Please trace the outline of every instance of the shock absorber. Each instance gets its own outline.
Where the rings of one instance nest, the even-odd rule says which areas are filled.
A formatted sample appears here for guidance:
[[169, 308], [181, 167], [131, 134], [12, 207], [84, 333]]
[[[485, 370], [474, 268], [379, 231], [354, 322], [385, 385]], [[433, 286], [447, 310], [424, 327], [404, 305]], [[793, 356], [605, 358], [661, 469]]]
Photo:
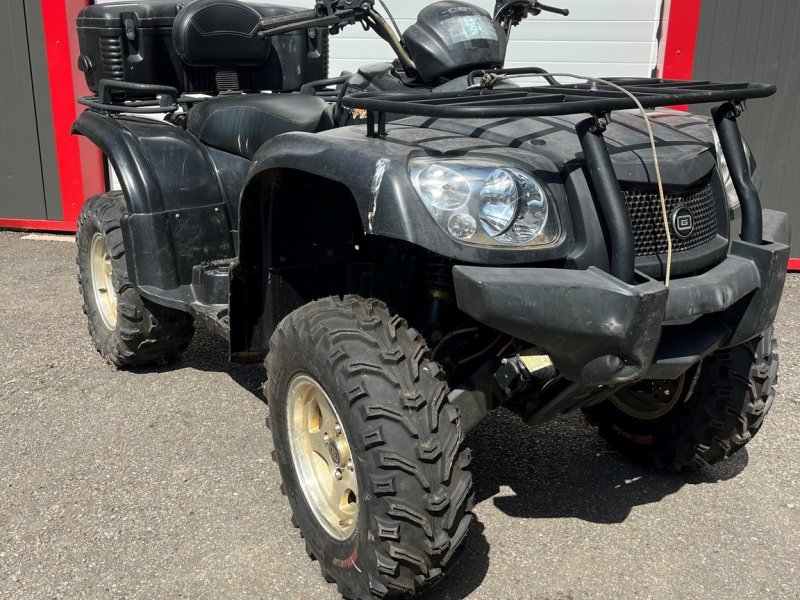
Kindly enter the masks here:
[[454, 298], [454, 286], [452, 274], [452, 266], [448, 260], [438, 256], [430, 255], [426, 261], [425, 280], [427, 291], [427, 316], [429, 332], [429, 340], [433, 345], [440, 341], [447, 330], [447, 317]]

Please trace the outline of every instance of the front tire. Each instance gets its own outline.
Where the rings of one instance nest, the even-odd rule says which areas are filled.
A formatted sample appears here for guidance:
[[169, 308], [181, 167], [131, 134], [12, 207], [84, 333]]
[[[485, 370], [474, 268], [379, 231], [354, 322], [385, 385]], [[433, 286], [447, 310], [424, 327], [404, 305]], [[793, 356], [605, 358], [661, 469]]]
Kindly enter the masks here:
[[108, 361], [119, 367], [134, 367], [163, 362], [170, 359], [187, 348], [194, 334], [193, 318], [185, 313], [160, 306], [141, 298], [132, 285], [129, 277], [121, 228], [121, 220], [125, 210], [124, 196], [120, 193], [109, 193], [90, 198], [85, 204], [79, 218], [76, 238], [79, 287], [83, 298], [83, 310], [88, 319], [89, 333], [98, 352]]
[[[770, 329], [760, 339], [714, 353], [695, 369], [676, 382], [645, 381], [624, 393], [584, 410], [590, 423], [596, 426], [601, 436], [614, 448], [636, 461], [667, 470], [682, 471], [698, 470], [720, 462], [743, 448], [759, 431], [774, 400], [774, 386], [777, 381], [779, 361], [775, 351], [777, 344]], [[672, 391], [676, 396], [659, 404], [657, 392]]]
[[337, 584], [342, 596], [357, 599], [411, 597], [422, 586], [438, 579], [463, 540], [471, 523], [472, 493], [468, 451], [462, 447], [463, 434], [458, 411], [447, 399], [448, 389], [439, 366], [431, 361], [423, 338], [400, 318], [391, 315], [381, 302], [353, 297], [331, 298], [308, 304], [285, 318], [272, 337], [267, 364], [267, 386], [274, 451], [295, 523], [305, 538], [308, 554], [319, 561], [324, 578]]

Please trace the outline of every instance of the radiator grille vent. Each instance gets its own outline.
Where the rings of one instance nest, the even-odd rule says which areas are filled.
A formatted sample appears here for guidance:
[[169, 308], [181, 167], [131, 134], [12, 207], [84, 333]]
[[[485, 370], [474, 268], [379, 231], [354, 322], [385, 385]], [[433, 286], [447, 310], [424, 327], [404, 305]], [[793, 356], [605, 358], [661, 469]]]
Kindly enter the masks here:
[[[688, 238], [680, 239], [673, 230], [673, 252], [680, 252], [694, 249], [711, 241], [716, 237], [718, 230], [718, 221], [713, 188], [710, 179], [706, 179], [692, 186], [676, 190], [664, 190], [668, 214], [681, 207], [686, 207], [691, 211], [694, 219], [694, 230]], [[667, 250], [667, 242], [664, 230], [658, 190], [647, 188], [625, 187], [622, 191], [633, 225], [635, 251], [637, 257], [665, 254]]]

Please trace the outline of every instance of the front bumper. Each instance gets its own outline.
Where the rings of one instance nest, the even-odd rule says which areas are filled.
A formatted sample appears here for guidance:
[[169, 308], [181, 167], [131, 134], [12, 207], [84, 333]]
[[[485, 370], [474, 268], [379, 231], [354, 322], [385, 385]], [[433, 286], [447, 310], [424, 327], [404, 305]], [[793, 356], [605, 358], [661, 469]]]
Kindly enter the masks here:
[[641, 276], [636, 284], [630, 285], [596, 268], [580, 271], [528, 268], [455, 267], [453, 271], [459, 308], [481, 323], [530, 343], [546, 351], [562, 374], [571, 381], [589, 386], [622, 384], [644, 378], [675, 378], [716, 349], [738, 345], [763, 333], [774, 321], [784, 286], [789, 257], [790, 234], [787, 214], [764, 209], [763, 246], [735, 240], [727, 260], [702, 275], [673, 281], [668, 289], [660, 282]]

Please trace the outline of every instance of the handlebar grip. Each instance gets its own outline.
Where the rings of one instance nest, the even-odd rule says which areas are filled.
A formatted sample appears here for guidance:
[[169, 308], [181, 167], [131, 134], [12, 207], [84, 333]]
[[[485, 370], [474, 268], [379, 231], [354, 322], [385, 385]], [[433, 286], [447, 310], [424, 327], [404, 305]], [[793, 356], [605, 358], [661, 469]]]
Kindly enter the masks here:
[[545, 12], [549, 12], [565, 16], [569, 16], [570, 12], [569, 9], [563, 9], [549, 6], [541, 4], [542, 3], [537, 3], [535, 7], [540, 10]]
[[261, 32], [268, 35], [272, 29], [281, 28], [285, 26], [300, 23], [319, 18], [318, 12], [314, 9], [285, 15], [261, 19], [260, 24]]

